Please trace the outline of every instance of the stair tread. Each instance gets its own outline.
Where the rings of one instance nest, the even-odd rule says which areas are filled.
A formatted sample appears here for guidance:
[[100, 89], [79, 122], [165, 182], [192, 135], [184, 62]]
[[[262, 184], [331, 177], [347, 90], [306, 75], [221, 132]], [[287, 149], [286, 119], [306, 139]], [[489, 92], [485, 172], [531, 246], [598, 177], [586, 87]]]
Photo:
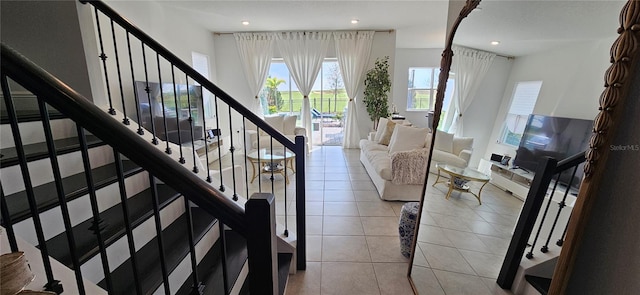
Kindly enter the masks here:
[[[220, 239], [198, 264], [198, 272], [199, 278], [204, 286], [203, 294], [207, 294], [224, 295], [223, 273], [222, 268]], [[227, 257], [227, 265], [228, 287], [232, 288], [246, 262], [247, 257], [246, 240], [240, 235], [232, 230], [225, 230], [225, 234]], [[191, 276], [181, 287], [177, 294], [190, 294], [193, 283]]]
[[549, 294], [548, 293], [552, 281], [550, 278], [546, 278], [537, 276], [529, 275], [525, 275], [525, 278], [528, 283], [538, 291], [543, 295]]
[[[37, 99], [33, 94], [26, 94], [16, 95], [14, 92], [13, 97], [15, 110], [17, 117], [19, 123], [28, 122], [41, 121]], [[0, 124], [9, 124], [9, 119], [4, 99], [1, 99], [0, 118]], [[56, 109], [49, 106], [47, 109], [50, 120], [67, 118], [61, 113]]]
[[[16, 223], [30, 217], [31, 213], [26, 195], [26, 191], [22, 191], [6, 196], [7, 206], [12, 218], [12, 222]], [[39, 212], [43, 212], [52, 208], [58, 205], [58, 197], [54, 181], [37, 186], [33, 188], [35, 197]], [[84, 195], [88, 193], [84, 171], [64, 178], [62, 180], [67, 202]], [[117, 181], [115, 163], [111, 163], [106, 165], [92, 169], [92, 174], [96, 190]], [[141, 168], [131, 161], [125, 160], [123, 163], [123, 169], [126, 177], [134, 174], [143, 171]]]
[[[47, 158], [49, 157], [47, 143], [45, 142], [40, 142], [31, 144], [23, 145], [24, 152], [28, 162]], [[79, 151], [80, 149], [79, 141], [77, 137], [72, 137], [70, 138], [65, 138], [54, 140], [55, 147], [58, 155]], [[0, 167], [3, 168], [20, 164], [17, 155], [16, 147], [8, 147], [0, 150], [1, 157], [0, 160]], [[87, 133], [86, 138], [88, 147], [91, 148], [106, 144], [95, 136]]]
[[[76, 245], [76, 250], [80, 263], [84, 263], [99, 252], [97, 240], [92, 230], [89, 229], [93, 223], [93, 217], [73, 227], [73, 232]], [[108, 246], [126, 234], [122, 204], [118, 203], [112, 207], [100, 213], [100, 218], [103, 220], [106, 227], [101, 233], [106, 245]], [[151, 189], [147, 189], [128, 199], [127, 203], [129, 211], [129, 218], [134, 228], [148, 218], [152, 216], [152, 200]], [[68, 267], [72, 268], [72, 260], [68, 245], [66, 231], [46, 241], [50, 256], [64, 264]], [[168, 204], [180, 195], [174, 190], [168, 186], [160, 184], [157, 187], [159, 203], [161, 208]]]
[[[141, 277], [140, 277], [143, 293], [149, 293], [155, 291], [162, 283], [159, 248], [155, 237], [135, 253]], [[166, 251], [165, 255], [167, 267], [170, 273], [189, 253], [187, 225], [186, 215], [184, 214], [170, 225], [164, 229], [162, 233]], [[111, 273], [112, 282], [118, 282], [113, 284], [114, 290], [109, 290], [111, 294], [131, 294], [135, 288], [131, 261], [127, 260]], [[200, 208], [194, 207], [192, 210], [193, 230], [196, 244], [214, 224], [217, 220]], [[106, 289], [106, 283], [104, 279], [98, 285]], [[171, 244], [171, 248], [166, 246]]]

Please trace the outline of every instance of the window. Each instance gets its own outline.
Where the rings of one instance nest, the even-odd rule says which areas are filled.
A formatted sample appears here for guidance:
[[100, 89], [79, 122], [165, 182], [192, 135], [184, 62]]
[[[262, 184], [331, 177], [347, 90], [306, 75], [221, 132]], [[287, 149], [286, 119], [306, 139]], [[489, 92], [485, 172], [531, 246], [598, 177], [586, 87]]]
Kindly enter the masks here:
[[[193, 68], [199, 73], [205, 77], [205, 78], [210, 79], [209, 70], [209, 58], [207, 55], [196, 52], [192, 52], [192, 60]], [[213, 118], [214, 116], [212, 101], [211, 94], [209, 91], [204, 91], [203, 95], [204, 105], [204, 114], [205, 118]]]
[[[299, 114], [301, 110], [303, 97], [295, 84], [286, 65], [282, 59], [274, 59], [271, 64], [268, 76], [263, 89], [259, 95], [263, 109], [263, 115], [282, 113]], [[343, 116], [348, 100], [337, 61], [336, 59], [325, 59], [309, 96], [311, 108], [315, 118], [316, 111], [327, 116], [331, 115], [340, 117]]]
[[[411, 67], [409, 70], [407, 104], [407, 111], [424, 111], [433, 110], [435, 105], [435, 99], [437, 92], [437, 88], [440, 71], [440, 68], [420, 67]], [[447, 83], [447, 87], [443, 103], [443, 111], [445, 111], [449, 108], [449, 104], [453, 95], [454, 89], [454, 76], [451, 72]]]
[[516, 147], [519, 146], [529, 115], [532, 114], [542, 85], [542, 81], [529, 81], [527, 82], [519, 82], [516, 84], [510, 107], [507, 116], [503, 125], [501, 135], [499, 141], [504, 144]]

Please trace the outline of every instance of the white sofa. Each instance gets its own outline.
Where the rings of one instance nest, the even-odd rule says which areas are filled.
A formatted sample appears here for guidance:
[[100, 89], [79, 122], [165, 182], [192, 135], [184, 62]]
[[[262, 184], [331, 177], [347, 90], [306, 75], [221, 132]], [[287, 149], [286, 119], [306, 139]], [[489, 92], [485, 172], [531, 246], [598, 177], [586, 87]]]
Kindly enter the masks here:
[[[281, 116], [277, 115], [275, 116], [266, 116], [264, 119], [267, 123], [282, 133], [293, 142], [295, 142], [295, 137], [300, 135], [305, 137], [305, 143], [307, 143], [306, 134], [306, 128], [296, 126], [297, 116]], [[270, 148], [272, 143], [274, 148], [283, 146], [276, 140], [271, 140], [272, 136], [261, 130], [258, 132], [254, 124], [247, 122], [245, 131], [247, 150], [253, 150], [257, 149]]]
[[[416, 144], [414, 148], [402, 151], [396, 151], [392, 145], [387, 146], [376, 141], [374, 135], [360, 141], [360, 160], [373, 182], [379, 194], [381, 199], [393, 201], [416, 201], [420, 200], [428, 157], [428, 152], [430, 145], [431, 134], [425, 132], [422, 138], [423, 145]], [[437, 173], [436, 163], [444, 163], [462, 167], [466, 167], [470, 158], [473, 138], [454, 138], [451, 134], [436, 134], [436, 140], [430, 172]], [[397, 128], [414, 128], [402, 126]]]

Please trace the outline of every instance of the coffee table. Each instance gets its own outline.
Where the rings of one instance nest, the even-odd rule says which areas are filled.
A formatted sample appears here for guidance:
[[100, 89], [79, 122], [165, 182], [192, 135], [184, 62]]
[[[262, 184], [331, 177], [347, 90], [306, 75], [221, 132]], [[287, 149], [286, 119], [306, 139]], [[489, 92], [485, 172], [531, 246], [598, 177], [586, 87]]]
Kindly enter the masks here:
[[[470, 168], [462, 168], [450, 165], [438, 163], [436, 165], [438, 169], [438, 175], [436, 180], [432, 186], [434, 186], [439, 183], [446, 183], [450, 186], [446, 196], [448, 200], [453, 190], [470, 193], [475, 196], [481, 205], [481, 192], [485, 185], [489, 182], [490, 178], [488, 175]], [[471, 191], [469, 185], [466, 184], [470, 181], [475, 181], [483, 183], [477, 194]], [[444, 180], [440, 181], [441, 173], [442, 172], [449, 174], [450, 178], [448, 181]]]
[[294, 162], [295, 156], [294, 152], [286, 151], [272, 151], [268, 149], [261, 149], [252, 152], [247, 155], [247, 158], [250, 162], [252, 166], [252, 173], [251, 184], [261, 173], [277, 173], [283, 176], [286, 184], [289, 184], [288, 172], [289, 168], [295, 174]]

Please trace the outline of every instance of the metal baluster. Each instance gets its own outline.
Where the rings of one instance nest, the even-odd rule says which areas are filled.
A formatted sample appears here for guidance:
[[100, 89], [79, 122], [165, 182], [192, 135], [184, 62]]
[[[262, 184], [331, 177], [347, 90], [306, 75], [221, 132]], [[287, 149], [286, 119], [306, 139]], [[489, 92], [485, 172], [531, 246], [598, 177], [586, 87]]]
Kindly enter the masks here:
[[554, 230], [561, 213], [564, 207], [566, 207], [566, 203], [565, 202], [568, 195], [576, 173], [579, 165], [575, 165], [572, 174], [571, 179], [567, 185], [562, 201], [559, 204], [559, 208], [557, 213], [555, 217], [547, 239], [545, 244], [541, 249], [542, 253], [547, 253], [548, 251], [548, 247]]
[[109, 108], [108, 113], [112, 115], [116, 114], [115, 110], [113, 107], [111, 93], [110, 88], [109, 77], [107, 69], [107, 65], [106, 62], [107, 56], [104, 52], [104, 48], [99, 17], [98, 9], [94, 7], [98, 36], [100, 47], [101, 55], [100, 53], [99, 57], [102, 61], [106, 86], [107, 93], [109, 104]]
[[260, 129], [256, 124], [257, 151], [258, 157], [257, 155], [258, 166], [257, 164], [258, 169], [257, 173], [258, 183], [258, 192], [262, 192], [261, 185], [261, 178], [262, 168], [261, 157], [262, 151], [260, 147]]
[[[202, 110], [203, 131], [205, 132], [203, 135], [203, 140], [205, 148], [205, 163], [204, 165], [206, 169], [207, 175], [206, 181], [210, 183], [212, 182], [211, 176], [211, 172], [209, 168], [209, 148], [208, 139], [206, 134], [206, 120], [204, 117], [205, 107], [204, 102], [204, 98], [202, 88], [202, 86], [200, 86], [200, 94]], [[220, 148], [218, 145], [218, 150], [220, 150]], [[220, 163], [220, 159], [219, 157], [219, 161]], [[220, 171], [221, 175], [222, 171]]]
[[173, 84], [174, 98], [176, 113], [176, 119], [177, 131], [179, 150], [180, 154], [179, 163], [184, 164], [186, 162], [183, 155], [182, 144], [180, 125], [180, 110], [179, 108], [180, 106], [178, 102], [178, 95], [176, 89], [176, 87], [174, 66], [172, 63], [171, 67], [172, 79]]
[[166, 114], [164, 98], [163, 89], [162, 78], [160, 64], [159, 54], [157, 53], [156, 52], [156, 57], [158, 73], [159, 84], [160, 90], [160, 97], [162, 110], [163, 122], [164, 132], [165, 136], [165, 140], [166, 146], [165, 153], [170, 154], [172, 153], [171, 149], [169, 145], [169, 137], [166, 118]]
[[[222, 163], [221, 159], [220, 142], [219, 140], [220, 134], [218, 136], [218, 151], [219, 161], [218, 159], [219, 168], [220, 174], [219, 172], [220, 181], [220, 185], [219, 190], [223, 192], [225, 191], [225, 187], [223, 182]], [[214, 98], [214, 104], [216, 120], [216, 126], [219, 130], [220, 128], [219, 115], [218, 103], [218, 99], [216, 95]]]
[[273, 147], [273, 138], [274, 137], [270, 136], [270, 170], [271, 174], [270, 178], [271, 182], [271, 195], [272, 193], [275, 197], [274, 178], [274, 169], [275, 171], [273, 156], [274, 158]]
[[244, 152], [245, 158], [244, 156], [245, 170], [245, 185], [246, 193], [245, 197], [248, 198], [249, 196], [249, 190], [248, 169], [247, 150], [246, 133], [246, 118], [243, 117], [243, 146]]
[[150, 120], [151, 128], [152, 135], [153, 137], [151, 142], [155, 145], [157, 145], [158, 141], [156, 137], [156, 133], [153, 110], [153, 103], [150, 94], [149, 82], [147, 66], [145, 50], [144, 46], [145, 47], [143, 42], [141, 42], [144, 69], [145, 77], [145, 91], [147, 94], [148, 101], [149, 105]]
[[116, 65], [118, 78], [119, 87], [121, 98], [122, 104], [122, 108], [124, 119], [123, 117], [122, 123], [126, 125], [130, 125], [130, 121], [127, 115], [126, 109], [126, 105], [123, 91], [121, 73], [119, 61], [119, 57], [114, 26], [114, 22], [115, 21], [111, 20], [111, 30], [113, 39], [114, 51], [116, 61]]
[[129, 32], [128, 31], [126, 32], [127, 46], [129, 59], [131, 75], [132, 89], [133, 89], [135, 104], [137, 121], [138, 123], [138, 128], [137, 132], [140, 136], [144, 134], [144, 129], [143, 129], [141, 124], [142, 124], [140, 113], [140, 106], [138, 94], [136, 90], [134, 70], [131, 47], [130, 42]]
[[47, 107], [41, 96], [37, 97], [40, 115], [42, 122], [48, 152], [51, 164], [59, 205], [61, 212], [69, 249], [79, 293], [82, 294], [86, 294], [79, 260], [73, 230], [73, 226], [71, 222], [67, 204], [66, 195], [64, 191], [60, 169], [53, 137], [51, 129], [51, 124]]
[[5, 97], [6, 106], [15, 146], [25, 187], [25, 190], [35, 229], [36, 235], [39, 245], [47, 282], [44, 288], [48, 291], [53, 291], [59, 294], [63, 292], [63, 287], [58, 280], [54, 280], [51, 264], [43, 231], [33, 187], [30, 176], [29, 170], [22, 140], [19, 129], [17, 116], [14, 104], [8, 83], [8, 79], [6, 75], [2, 74], [0, 80], [2, 91]]
[[558, 184], [559, 183], [560, 173], [558, 173], [557, 176], [554, 186], [549, 195], [549, 199], [548, 202], [541, 219], [540, 218], [540, 223], [533, 242], [531, 246], [530, 250], [525, 256], [526, 258], [531, 259], [533, 258], [533, 249], [534, 249], [542, 229], [547, 214], [555, 192]]
[[157, 184], [155, 177], [149, 173], [149, 181], [151, 190], [153, 209], [155, 226], [156, 228], [156, 236], [158, 244], [160, 257], [161, 269], [165, 294], [171, 294], [170, 289], [168, 277], [168, 272], [166, 264], [166, 260], [164, 246], [162, 235], [162, 226], [160, 218], [160, 212], [158, 199]]
[[[232, 110], [231, 106], [228, 106], [229, 121], [230, 137], [230, 148], [231, 158], [232, 174], [233, 196], [232, 200], [236, 201], [238, 200], [238, 196], [236, 188], [235, 166], [235, 158], [234, 153], [235, 149], [233, 139], [233, 130], [231, 109]], [[218, 135], [218, 149], [220, 153], [220, 140]], [[221, 159], [218, 161], [221, 162]]]
[[[199, 172], [198, 166], [197, 168], [196, 155], [197, 153], [195, 147], [195, 143], [193, 125], [193, 119], [191, 115], [191, 108], [189, 86], [189, 78], [187, 74], [185, 74], [186, 80], [187, 99], [188, 105], [188, 118], [190, 129], [191, 142], [192, 146], [193, 160], [193, 170], [191, 170], [195, 173]], [[206, 144], [206, 139], [205, 141], [205, 146]]]
[[284, 233], [285, 237], [288, 237], [289, 233], [288, 228], [288, 218], [287, 211], [288, 213], [287, 207], [288, 209], [287, 194], [287, 183], [286, 183], [288, 178], [287, 163], [288, 162], [286, 150], [287, 150], [285, 146], [283, 144], [284, 165], [285, 184], [284, 191], [284, 198], [285, 202], [284, 213], [284, 222], [285, 228]]
[[133, 230], [130, 219], [130, 212], [128, 206], [128, 200], [126, 192], [124, 170], [120, 154], [114, 147], [113, 152], [120, 194], [123, 213], [123, 219], [127, 238], [128, 246], [132, 267], [135, 286], [137, 294], [142, 294], [142, 290], [139, 275], [139, 270], [137, 262], [135, 244], [133, 234]]
[[221, 252], [221, 259], [223, 279], [223, 285], [225, 293], [225, 294], [229, 294], [230, 290], [229, 289], [228, 274], [227, 255], [226, 240], [226, 236], [224, 224], [219, 220], [218, 221], [219, 230], [220, 234]]
[[4, 226], [6, 230], [11, 252], [15, 252], [19, 251], [15, 234], [13, 227], [13, 223], [10, 215], [8, 209], [5, 196], [3, 190], [1, 183], [0, 186], [0, 211], [2, 215], [2, 226]]
[[193, 280], [192, 293], [203, 294], [204, 286], [200, 280], [198, 274], [196, 253], [195, 246], [193, 230], [193, 225], [191, 208], [189, 200], [185, 197], [181, 197], [184, 199], [185, 207], [185, 211], [187, 222], [188, 241], [189, 241], [190, 256], [192, 267], [192, 276]]
[[103, 271], [105, 275], [105, 281], [107, 285], [107, 290], [112, 291], [113, 287], [107, 255], [104, 240], [102, 236], [102, 232], [108, 225], [100, 218], [95, 186], [93, 179], [92, 171], [88, 151], [88, 147], [84, 129], [80, 126], [76, 124], [77, 133], [80, 146], [83, 163], [85, 178], [89, 195], [93, 219], [91, 227], [89, 229], [93, 231], [97, 238]]
[[556, 245], [561, 247], [563, 244], [564, 239], [568, 228], [569, 223], [571, 219], [572, 214], [571, 213], [568, 219], [562, 234], [561, 238], [556, 241]]

